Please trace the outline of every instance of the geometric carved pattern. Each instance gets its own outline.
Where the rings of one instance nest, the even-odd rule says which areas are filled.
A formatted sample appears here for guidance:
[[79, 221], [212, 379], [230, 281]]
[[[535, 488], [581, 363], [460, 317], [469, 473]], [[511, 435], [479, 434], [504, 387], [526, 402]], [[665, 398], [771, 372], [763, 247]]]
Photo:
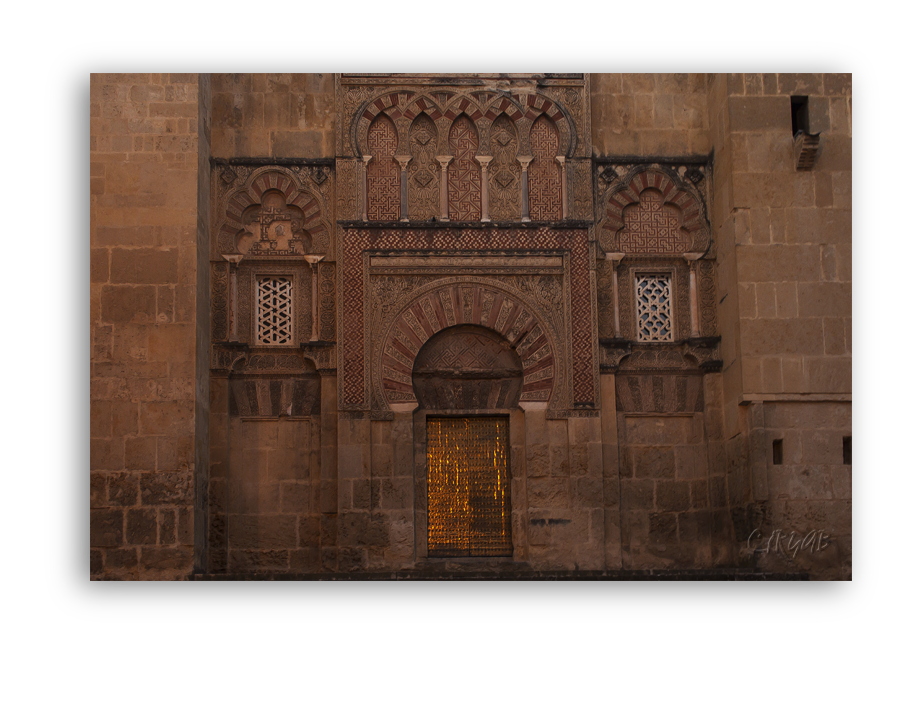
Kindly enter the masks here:
[[640, 374], [619, 376], [616, 385], [617, 410], [623, 412], [651, 412], [662, 413], [685, 412], [695, 413], [704, 411], [703, 398], [702, 375], [670, 375]]
[[521, 219], [520, 198], [521, 191], [520, 184], [521, 167], [517, 159], [519, 144], [517, 132], [513, 123], [504, 113], [498, 117], [491, 127], [490, 138], [490, 146], [493, 157], [488, 170], [489, 192], [489, 210], [490, 218], [495, 221], [517, 221]]
[[673, 341], [673, 331], [671, 307], [671, 281], [670, 276], [660, 275], [646, 275], [636, 274], [637, 337], [639, 341]]
[[636, 173], [622, 183], [607, 197], [605, 217], [599, 238], [600, 244], [605, 251], [620, 251], [632, 254], [681, 253], [688, 251], [703, 251], [708, 244], [708, 236], [699, 200], [688, 189], [690, 185], [678, 185], [668, 173], [651, 168]]
[[400, 169], [394, 158], [398, 142], [396, 127], [387, 116], [381, 115], [369, 126], [368, 139], [369, 152], [372, 157], [367, 168], [368, 193], [367, 212], [369, 221], [399, 220], [400, 216]]
[[664, 204], [662, 193], [654, 189], [645, 189], [640, 196], [640, 202], [626, 207], [623, 211], [625, 226], [619, 237], [621, 251], [628, 253], [681, 253], [687, 251], [690, 243], [686, 233], [682, 233], [679, 227], [679, 214], [676, 208]]
[[265, 277], [257, 280], [257, 344], [280, 345], [292, 344], [293, 340], [292, 282], [290, 278], [276, 277]]
[[[241, 187], [229, 195], [221, 214], [225, 217], [217, 235], [217, 251], [221, 254], [244, 254], [248, 256], [279, 256], [326, 252], [330, 233], [326, 222], [322, 218], [323, 211], [330, 207], [322, 192], [327, 190], [326, 186], [316, 194], [311, 188], [301, 185], [291, 173], [278, 167], [267, 167], [252, 179], [249, 185]], [[245, 167], [233, 167], [241, 172]], [[232, 171], [224, 170], [224, 175]]]
[[[591, 290], [589, 266], [588, 232], [583, 229], [556, 230], [546, 227], [534, 229], [461, 229], [437, 230], [432, 238], [425, 229], [381, 229], [350, 227], [343, 230], [338, 254], [341, 260], [341, 311], [340, 338], [341, 408], [347, 410], [366, 410], [369, 404], [369, 361], [367, 354], [366, 282], [363, 255], [367, 250], [399, 249], [403, 250], [447, 252], [466, 250], [522, 249], [531, 250], [562, 250], [568, 252], [570, 270], [569, 287], [570, 313], [569, 320], [572, 357], [572, 402], [592, 405], [596, 402], [597, 362], [592, 350], [596, 341], [590, 302]], [[432, 326], [433, 322], [425, 309], [421, 312]], [[520, 344], [517, 350], [524, 363], [525, 357]], [[485, 324], [464, 318], [461, 323]], [[408, 381], [405, 390], [412, 395], [414, 391]], [[524, 387], [522, 402], [527, 400]], [[479, 286], [469, 286], [470, 293]], [[475, 314], [472, 304], [469, 315]]]
[[449, 218], [454, 221], [479, 221], [481, 217], [481, 182], [480, 169], [474, 159], [477, 154], [479, 142], [475, 127], [467, 115], [463, 114], [454, 121], [449, 134], [449, 149], [454, 158], [448, 169], [448, 184]]
[[548, 118], [542, 115], [535, 122], [531, 129], [530, 136], [531, 152], [534, 158], [529, 169], [529, 209], [531, 219], [537, 221], [556, 221], [562, 219], [562, 198], [560, 168], [556, 161], [559, 147], [559, 141], [556, 128]]
[[437, 557], [512, 556], [511, 523], [511, 505], [509, 493], [508, 460], [509, 436], [508, 417], [495, 418], [428, 418], [427, 423], [428, 478], [428, 555]]
[[439, 332], [424, 344], [414, 363], [412, 376], [415, 393], [421, 408], [436, 409], [492, 409], [517, 407], [522, 385], [523, 367], [518, 354], [509, 347], [504, 338], [489, 330], [475, 326], [459, 325]]
[[[548, 336], [536, 317], [519, 301], [501, 291], [477, 285], [461, 283], [443, 286], [411, 302], [390, 325], [382, 354], [382, 386], [388, 403], [417, 402], [414, 373], [442, 375], [444, 366], [460, 358], [476, 371], [477, 394], [482, 393], [480, 378], [503, 378], [514, 366], [514, 359], [520, 359], [520, 394], [514, 399], [524, 401], [549, 401], [554, 385], [556, 356]], [[488, 385], [486, 398], [473, 401], [460, 400], [455, 402], [489, 403], [492, 392], [494, 404], [502, 396], [505, 403], [515, 384], [505, 388], [500, 384]], [[483, 342], [497, 340], [497, 347], [489, 346], [490, 360], [477, 367], [468, 348], [486, 346]], [[496, 348], [507, 342], [516, 350], [497, 364]], [[484, 330], [462, 327], [469, 324], [492, 330], [499, 336], [489, 334]], [[424, 386], [428, 403], [438, 394]], [[441, 337], [436, 334], [445, 329], [457, 330]], [[435, 336], [431, 349], [426, 343]], [[472, 344], [471, 337], [481, 338]], [[454, 347], [448, 343], [454, 339]]]
[[288, 416], [297, 417], [315, 415], [320, 412], [320, 379], [314, 371], [307, 370], [301, 377], [281, 379], [272, 378], [262, 379], [246, 377], [238, 377], [230, 380], [229, 411], [230, 416], [251, 417], [273, 417]]
[[318, 265], [319, 277], [319, 339], [325, 341], [334, 341], [336, 337], [336, 315], [335, 306], [336, 302], [335, 283], [335, 264], [331, 262], [322, 262]]
[[437, 131], [430, 117], [422, 113], [411, 126], [409, 134], [409, 146], [411, 157], [408, 168], [408, 212], [411, 219], [425, 221], [440, 215], [439, 206], [439, 166], [436, 160], [437, 141]]

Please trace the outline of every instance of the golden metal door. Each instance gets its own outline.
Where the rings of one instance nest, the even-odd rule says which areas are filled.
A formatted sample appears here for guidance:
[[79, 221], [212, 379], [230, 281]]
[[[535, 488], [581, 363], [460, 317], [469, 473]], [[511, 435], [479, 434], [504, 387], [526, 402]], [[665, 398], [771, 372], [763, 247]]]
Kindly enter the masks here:
[[464, 417], [459, 418], [428, 418], [427, 423], [428, 474], [428, 554], [433, 557], [486, 556], [512, 556], [511, 515], [508, 468], [508, 417]]

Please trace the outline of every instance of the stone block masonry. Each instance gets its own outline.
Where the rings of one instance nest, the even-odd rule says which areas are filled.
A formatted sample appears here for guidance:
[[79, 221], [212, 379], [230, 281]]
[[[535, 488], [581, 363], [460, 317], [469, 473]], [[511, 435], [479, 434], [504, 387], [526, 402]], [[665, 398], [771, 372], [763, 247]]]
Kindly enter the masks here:
[[198, 298], [201, 282], [199, 274], [200, 236], [208, 237], [206, 216], [209, 186], [204, 184], [203, 208], [198, 200], [199, 176], [209, 171], [199, 163], [202, 141], [206, 153], [207, 125], [201, 123], [201, 82], [197, 74], [93, 74], [90, 83], [91, 253], [91, 482], [90, 509], [91, 577], [99, 579], [169, 579], [189, 577], [195, 559], [195, 473], [206, 432], [206, 403], [200, 403], [200, 347], [199, 321], [207, 334], [207, 301], [202, 318]]

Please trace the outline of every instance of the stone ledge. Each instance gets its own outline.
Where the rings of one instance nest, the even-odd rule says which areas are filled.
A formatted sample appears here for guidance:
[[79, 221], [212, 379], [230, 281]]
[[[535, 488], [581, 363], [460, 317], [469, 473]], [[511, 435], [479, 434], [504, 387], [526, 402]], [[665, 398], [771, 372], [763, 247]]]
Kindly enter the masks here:
[[513, 581], [771, 581], [809, 581], [808, 573], [788, 573], [758, 572], [741, 569], [710, 569], [706, 570], [616, 570], [594, 571], [521, 571], [504, 572], [488, 571], [391, 571], [348, 573], [299, 573], [193, 574], [189, 580], [202, 581], [418, 581], [484, 581], [488, 580]]

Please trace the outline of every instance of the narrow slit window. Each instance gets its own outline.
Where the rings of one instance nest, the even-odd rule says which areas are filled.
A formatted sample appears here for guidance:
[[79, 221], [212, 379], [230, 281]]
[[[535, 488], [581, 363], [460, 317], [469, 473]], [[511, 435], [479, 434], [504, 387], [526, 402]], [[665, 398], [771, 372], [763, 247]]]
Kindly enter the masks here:
[[852, 465], [852, 449], [851, 436], [843, 437], [843, 465]]
[[806, 133], [810, 133], [809, 122], [808, 96], [791, 96], [791, 103], [792, 127], [792, 134], [794, 135], [801, 131]]
[[257, 280], [257, 343], [263, 345], [289, 345], [293, 343], [293, 290], [292, 279], [287, 277], [264, 277]]
[[672, 307], [671, 300], [671, 275], [650, 275], [636, 274], [636, 296], [638, 341], [673, 341]]
[[783, 439], [777, 439], [773, 441], [773, 465], [781, 465], [783, 462]]

